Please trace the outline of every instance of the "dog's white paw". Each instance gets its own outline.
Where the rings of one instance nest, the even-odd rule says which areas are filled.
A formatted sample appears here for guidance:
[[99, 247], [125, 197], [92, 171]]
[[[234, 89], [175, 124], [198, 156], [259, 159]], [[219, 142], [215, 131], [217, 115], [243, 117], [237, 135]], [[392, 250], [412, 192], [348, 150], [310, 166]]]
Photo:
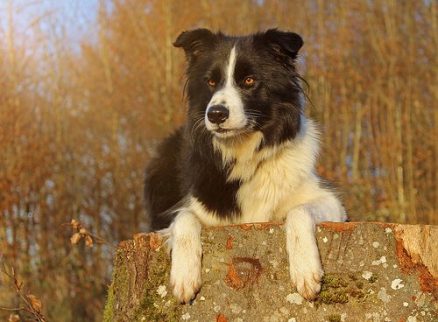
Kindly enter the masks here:
[[200, 236], [201, 226], [199, 222], [193, 214], [189, 212], [181, 212], [175, 219], [170, 228], [171, 234], [170, 244], [172, 249], [171, 260], [170, 285], [177, 300], [182, 303], [187, 303], [194, 298], [201, 286], [201, 270], [202, 248]]
[[195, 297], [200, 288], [202, 283], [201, 274], [201, 251], [195, 252], [191, 249], [182, 250], [177, 248], [172, 250], [172, 261], [170, 277], [170, 284], [174, 295], [180, 303], [187, 303]]
[[292, 283], [297, 289], [298, 293], [306, 299], [309, 300], [315, 299], [315, 298], [321, 289], [321, 281], [324, 273], [323, 272], [319, 258], [319, 256], [310, 256], [306, 257], [296, 256], [293, 255], [289, 257], [290, 263], [290, 274]]
[[311, 300], [315, 298], [321, 289], [321, 281], [323, 272], [318, 249], [315, 238], [313, 218], [307, 210], [299, 208], [289, 216], [286, 223], [287, 243], [287, 249], [289, 257], [289, 267], [292, 284], [297, 288], [298, 293], [306, 299]]
[[188, 269], [188, 266], [176, 268], [172, 265], [170, 282], [173, 290], [174, 295], [180, 303], [187, 303], [194, 298], [196, 294], [199, 290], [202, 284], [201, 275], [200, 269]]

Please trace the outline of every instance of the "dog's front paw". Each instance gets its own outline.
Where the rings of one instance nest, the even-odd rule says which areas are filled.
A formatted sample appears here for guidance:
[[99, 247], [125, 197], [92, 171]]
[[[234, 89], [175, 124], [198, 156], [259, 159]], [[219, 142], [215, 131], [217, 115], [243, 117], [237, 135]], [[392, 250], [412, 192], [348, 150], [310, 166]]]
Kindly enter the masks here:
[[179, 254], [173, 250], [170, 280], [170, 284], [174, 295], [180, 303], [187, 303], [195, 297], [200, 288], [202, 283], [201, 276], [201, 255], [195, 254]]
[[317, 246], [313, 234], [303, 234], [297, 235], [288, 235], [287, 240], [287, 246], [289, 258], [289, 267], [292, 284], [296, 287], [300, 295], [309, 300], [315, 299], [321, 288], [321, 282], [323, 275], [323, 271]]
[[295, 256], [291, 256], [290, 261], [290, 274], [292, 283], [297, 289], [298, 293], [306, 299], [309, 300], [315, 299], [315, 298], [321, 289], [321, 282], [323, 275], [323, 271], [320, 263], [319, 256], [316, 258], [296, 258]]

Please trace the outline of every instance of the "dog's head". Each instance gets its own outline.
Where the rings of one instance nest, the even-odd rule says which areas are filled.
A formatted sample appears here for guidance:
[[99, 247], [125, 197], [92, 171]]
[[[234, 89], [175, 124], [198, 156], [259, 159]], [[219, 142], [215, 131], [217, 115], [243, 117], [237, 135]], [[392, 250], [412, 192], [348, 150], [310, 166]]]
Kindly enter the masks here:
[[248, 36], [236, 37], [227, 36], [221, 33], [214, 33], [206, 29], [197, 29], [181, 33], [173, 44], [184, 49], [188, 61], [187, 76], [188, 80], [187, 91], [189, 102], [189, 122], [193, 128], [205, 127], [212, 135], [221, 140], [225, 140], [256, 131], [262, 131], [265, 144], [274, 144], [293, 138], [299, 130], [303, 102], [299, 76], [296, 71], [295, 62], [299, 50], [304, 43], [298, 34], [274, 29]]

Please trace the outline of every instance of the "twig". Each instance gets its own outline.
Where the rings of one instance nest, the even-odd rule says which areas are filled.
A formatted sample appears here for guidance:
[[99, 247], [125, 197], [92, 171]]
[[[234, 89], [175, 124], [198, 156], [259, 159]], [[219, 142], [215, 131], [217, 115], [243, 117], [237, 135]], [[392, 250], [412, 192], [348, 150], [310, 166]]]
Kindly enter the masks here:
[[17, 308], [13, 308], [1, 307], [0, 305], [0, 310], [9, 311], [21, 311], [26, 309], [22, 307]]
[[18, 279], [14, 268], [12, 266], [10, 274], [6, 268], [6, 264], [3, 264], [3, 272], [13, 283], [15, 290], [17, 294], [24, 303], [26, 307], [20, 308], [13, 308], [9, 309], [0, 307], [0, 309], [4, 310], [13, 311], [25, 311], [29, 313], [39, 322], [48, 322], [44, 316], [40, 311], [41, 304], [38, 299], [38, 306], [34, 300], [36, 297], [30, 294], [24, 295], [22, 290], [23, 286], [23, 283], [20, 283]]

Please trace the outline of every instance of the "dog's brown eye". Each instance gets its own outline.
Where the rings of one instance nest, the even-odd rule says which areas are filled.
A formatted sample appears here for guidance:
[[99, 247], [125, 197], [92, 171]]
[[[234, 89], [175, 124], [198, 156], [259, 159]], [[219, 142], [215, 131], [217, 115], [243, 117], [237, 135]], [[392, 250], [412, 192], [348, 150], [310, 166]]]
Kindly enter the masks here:
[[215, 81], [212, 79], [208, 79], [208, 81], [207, 82], [210, 87], [215, 87], [216, 85], [216, 81]]
[[250, 87], [254, 85], [255, 83], [255, 79], [252, 77], [246, 77], [244, 80], [244, 84], [246, 87]]

